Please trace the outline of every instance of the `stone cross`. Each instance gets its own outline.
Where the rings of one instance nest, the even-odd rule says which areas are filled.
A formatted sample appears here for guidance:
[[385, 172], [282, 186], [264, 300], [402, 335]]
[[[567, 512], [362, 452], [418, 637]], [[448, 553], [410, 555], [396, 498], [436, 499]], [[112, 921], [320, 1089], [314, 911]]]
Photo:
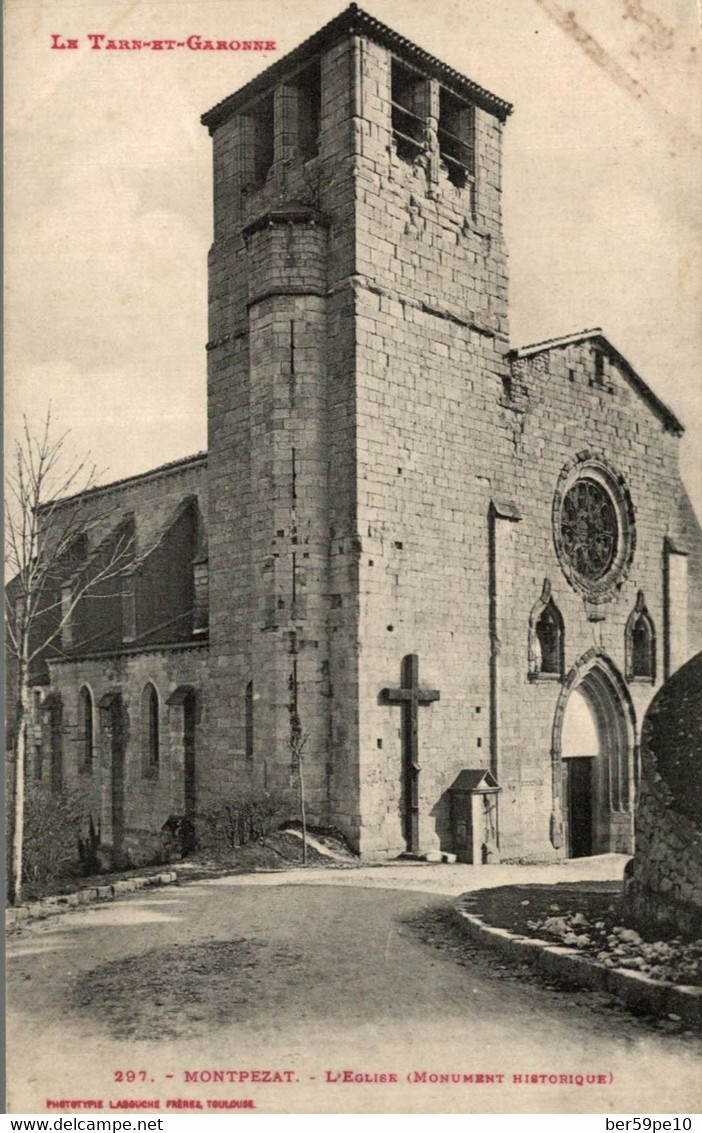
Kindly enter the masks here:
[[409, 654], [402, 659], [401, 688], [384, 689], [382, 695], [385, 703], [402, 705], [403, 792], [405, 805], [405, 833], [408, 853], [419, 854], [419, 782], [418, 707], [440, 700], [440, 691], [420, 689], [418, 668], [419, 664], [418, 654]]

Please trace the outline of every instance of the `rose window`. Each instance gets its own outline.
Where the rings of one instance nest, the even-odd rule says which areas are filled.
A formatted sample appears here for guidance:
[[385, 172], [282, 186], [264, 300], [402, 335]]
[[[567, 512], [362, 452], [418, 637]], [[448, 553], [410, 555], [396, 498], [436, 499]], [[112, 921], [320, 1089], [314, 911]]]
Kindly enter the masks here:
[[618, 538], [617, 512], [614, 503], [602, 484], [593, 479], [583, 477], [575, 482], [563, 497], [560, 521], [561, 546], [563, 555], [574, 572], [582, 578], [594, 583], [603, 578], [611, 568], [617, 554]]
[[570, 585], [588, 601], [595, 603], [606, 602], [623, 582], [633, 558], [636, 543], [635, 512], [624, 478], [601, 454], [585, 450], [562, 468], [552, 502], [552, 529], [555, 548], [563, 572]]

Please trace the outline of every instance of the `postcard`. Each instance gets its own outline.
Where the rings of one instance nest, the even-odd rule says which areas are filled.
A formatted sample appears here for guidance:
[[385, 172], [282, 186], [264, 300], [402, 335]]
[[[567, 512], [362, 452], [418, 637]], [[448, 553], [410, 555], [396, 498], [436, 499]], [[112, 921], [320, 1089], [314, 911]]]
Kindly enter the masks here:
[[6, 462], [8, 487], [7, 1062], [9, 1112], [74, 1117], [267, 1114], [694, 1113], [699, 1102], [699, 947], [691, 938], [702, 899], [694, 754], [702, 623], [700, 308], [700, 27], [694, 0], [369, 0], [368, 8], [333, 0], [134, 0], [6, 0]]

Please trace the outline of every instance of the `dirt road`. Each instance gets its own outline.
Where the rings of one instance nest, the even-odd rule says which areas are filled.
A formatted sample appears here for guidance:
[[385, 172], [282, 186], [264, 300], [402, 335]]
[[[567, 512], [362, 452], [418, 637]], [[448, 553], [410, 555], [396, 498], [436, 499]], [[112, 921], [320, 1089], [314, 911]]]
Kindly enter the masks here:
[[247, 876], [195, 883], [73, 912], [28, 926], [10, 938], [8, 952], [8, 1072], [11, 1113], [45, 1112], [49, 1102], [102, 1101], [104, 1109], [120, 1101], [165, 1102], [250, 1103], [262, 1112], [670, 1112], [699, 1111], [700, 1042], [689, 1036], [663, 1032], [632, 1018], [597, 993], [555, 991], [467, 942], [449, 919], [449, 894], [470, 887], [460, 867], [418, 867]]

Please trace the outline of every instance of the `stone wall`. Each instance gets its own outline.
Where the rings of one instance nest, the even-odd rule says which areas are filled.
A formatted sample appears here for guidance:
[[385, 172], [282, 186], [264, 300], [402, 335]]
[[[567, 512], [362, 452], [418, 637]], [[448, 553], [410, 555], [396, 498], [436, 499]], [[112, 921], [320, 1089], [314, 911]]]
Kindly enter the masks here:
[[645, 920], [666, 923], [687, 934], [699, 931], [702, 926], [702, 809], [700, 805], [699, 756], [702, 749], [702, 654], [698, 654], [678, 671], [663, 687], [652, 703], [644, 721], [642, 740], [642, 778], [636, 809], [636, 847], [632, 873], [627, 885], [627, 897], [635, 914]]
[[[634, 793], [637, 751], [642, 717], [664, 674], [666, 615], [663, 566], [666, 537], [678, 531], [676, 503], [681, 487], [678, 465], [678, 436], [656, 409], [642, 397], [608, 349], [604, 350], [602, 383], [595, 372], [602, 344], [586, 340], [554, 345], [513, 361], [510, 396], [503, 398], [504, 425], [512, 430], [511, 491], [520, 511], [512, 558], [497, 564], [498, 587], [510, 587], [509, 613], [502, 636], [497, 678], [502, 691], [498, 725], [501, 736], [499, 778], [503, 788], [503, 853], [511, 857], [526, 845], [545, 848], [544, 810], [553, 815], [555, 827], [563, 825], [561, 737], [562, 714], [567, 694], [586, 674], [590, 657], [610, 679], [612, 707], [625, 718], [630, 800]], [[622, 526], [628, 528], [629, 545], [617, 582], [592, 600], [565, 576], [555, 539], [558, 519], [554, 501], [578, 470], [602, 468], [611, 489], [622, 495]], [[530, 681], [526, 627], [546, 577], [564, 624], [564, 662], [561, 680], [537, 674]], [[654, 629], [654, 676], [628, 678], [625, 629], [642, 590]], [[612, 837], [601, 840], [596, 850], [631, 850], [632, 801], [623, 814], [610, 810]], [[628, 845], [613, 835], [615, 824], [628, 823]], [[568, 852], [561, 832], [559, 849]]]
[[[251, 179], [257, 105], [246, 106], [213, 129], [215, 200], [214, 241], [210, 254], [210, 320], [208, 358], [212, 732], [210, 778], [214, 790], [246, 780], [258, 785], [284, 787], [290, 776], [290, 710], [295, 701], [307, 740], [304, 753], [310, 816], [317, 822], [336, 822], [354, 839], [358, 831], [356, 615], [355, 417], [353, 291], [349, 283], [355, 263], [351, 90], [353, 47], [347, 40], [330, 46], [321, 55], [322, 112], [316, 156], [309, 157], [296, 148], [295, 83], [283, 81], [274, 88], [274, 159], [263, 182]], [[247, 749], [247, 690], [253, 685], [253, 759]]]
[[[499, 407], [507, 346], [507, 266], [501, 226], [500, 175], [503, 122], [480, 107], [475, 112], [475, 181], [459, 187], [431, 148], [427, 160], [402, 158], [392, 128], [391, 85], [393, 54], [378, 43], [360, 44], [361, 79], [357, 121], [356, 233], [356, 400], [360, 623], [359, 700], [362, 851], [391, 854], [405, 849], [400, 709], [379, 700], [380, 689], [399, 685], [403, 656], [418, 654], [420, 685], [440, 691], [441, 700], [419, 709], [419, 847], [452, 849], [447, 790], [461, 769], [490, 766], [488, 543], [488, 517], [493, 467], [506, 452], [499, 425]], [[430, 107], [439, 101], [439, 83], [426, 84]]]
[[[403, 655], [419, 654], [421, 684], [441, 691], [441, 701], [419, 710], [421, 845], [452, 849], [447, 789], [461, 768], [490, 767], [500, 784], [500, 843], [503, 856], [550, 857], [568, 852], [563, 834], [559, 716], [567, 676], [584, 677], [590, 660], [606, 672], [626, 754], [626, 790], [610, 805], [601, 769], [603, 808], [596, 851], [631, 848], [636, 747], [642, 715], [664, 672], [664, 654], [684, 660], [684, 645], [672, 652], [664, 648], [668, 629], [662, 562], [667, 537], [686, 548], [675, 507], [680, 491], [677, 425], [629, 377], [612, 350], [589, 340], [550, 344], [524, 358], [507, 356], [506, 256], [501, 231], [500, 174], [503, 122], [480, 108], [476, 115], [477, 209], [471, 208], [471, 193], [452, 184], [441, 166], [434, 182], [421, 162], [401, 161], [392, 140], [389, 88], [390, 53], [377, 44], [362, 44], [362, 112], [358, 119], [356, 303], [356, 404], [360, 622], [359, 691], [362, 845], [377, 853], [401, 849], [400, 712], [378, 700], [379, 689], [397, 684]], [[565, 577], [554, 540], [554, 500], [565, 477], [589, 460], [609, 469], [612, 486], [621, 486], [633, 546], [616, 583], [593, 604]], [[529, 619], [547, 578], [565, 625], [563, 672], [534, 679], [529, 670]], [[655, 629], [659, 676], [626, 680], [626, 627], [642, 589]]]
[[[290, 689], [294, 670], [301, 714], [309, 723], [310, 811], [315, 820], [339, 825], [363, 853], [396, 853], [404, 848], [400, 709], [383, 702], [380, 691], [398, 685], [403, 656], [419, 654], [420, 684], [441, 691], [441, 699], [419, 709], [421, 848], [453, 848], [447, 789], [462, 768], [491, 768], [500, 784], [501, 852], [508, 857], [555, 858], [567, 852], [562, 826], [560, 727], [569, 690], [596, 668], [592, 689], [608, 688], [621, 765], [613, 800], [606, 769], [600, 768], [599, 851], [630, 847], [639, 722], [671, 658], [663, 554], [687, 550], [675, 509], [680, 493], [677, 425], [603, 345], [584, 338], [511, 358], [508, 349], [507, 264], [501, 218], [501, 148], [508, 107], [478, 96], [474, 110], [475, 175], [463, 186], [453, 178], [437, 143], [443, 79], [437, 67], [423, 76], [424, 132], [412, 158], [403, 152], [393, 125], [392, 72], [405, 48], [352, 31], [320, 50], [321, 114], [317, 153], [311, 158], [296, 146], [297, 70], [310, 59], [283, 60], [223, 112], [206, 115], [214, 147], [215, 223], [211, 255], [209, 369], [212, 633], [213, 784], [286, 774]], [[588, 460], [598, 463], [620, 489], [634, 542], [604, 600], [593, 603], [565, 577], [554, 540], [554, 499], [570, 473]], [[530, 621], [547, 579], [564, 624], [563, 671], [541, 679], [530, 659]], [[658, 668], [644, 679], [627, 679], [627, 628], [641, 591], [655, 632]], [[274, 144], [266, 177], [256, 179], [256, 130], [262, 112], [272, 116]], [[246, 689], [254, 685], [254, 758], [246, 755]]]
[[[202, 792], [202, 765], [207, 748], [207, 612], [206, 455], [200, 454], [66, 500], [58, 508], [57, 524], [86, 522], [88, 570], [97, 553], [115, 564], [115, 573], [85, 593], [61, 633], [42, 654], [31, 676], [26, 765], [28, 787], [37, 782], [53, 791], [77, 791], [87, 799], [88, 809], [105, 847], [114, 848], [115, 772], [111, 735], [115, 721], [107, 709], [107, 700], [119, 705], [118, 729], [122, 747], [119, 812], [121, 861], [149, 859], [160, 845], [159, 832], [168, 816], [186, 810], [186, 779], [191, 811]], [[158, 706], [158, 761], [146, 769], [147, 740], [143, 701], [145, 687], [153, 686]], [[17, 693], [15, 665], [7, 666], [8, 731], [12, 724]], [[126, 522], [130, 529], [129, 555], [110, 557], [110, 549]], [[184, 696], [187, 689], [193, 690], [187, 709], [195, 719], [185, 720]], [[86, 731], [86, 700], [92, 712], [92, 729]], [[43, 627], [35, 624], [33, 643], [37, 645]]]
[[[407, 782], [403, 782], [401, 708], [382, 692], [398, 685], [405, 657], [418, 654], [420, 685], [441, 693], [419, 708], [420, 848], [454, 850], [448, 789], [462, 769], [490, 770], [500, 785], [500, 850], [503, 857], [552, 859], [569, 853], [564, 794], [571, 767], [563, 757], [562, 732], [571, 692], [589, 696], [601, 739], [593, 758], [594, 852], [630, 849], [641, 718], [662, 679], [683, 662], [701, 624], [702, 538], [685, 499], [677, 465], [680, 425], [603, 336], [590, 332], [509, 352], [507, 270], [501, 211], [501, 147], [509, 107], [355, 10], [204, 117], [214, 140], [214, 240], [209, 259], [208, 453], [90, 493], [92, 539], [100, 543], [125, 515], [134, 516], [136, 578], [74, 627], [82, 656], [50, 661], [62, 749], [53, 775], [88, 786], [107, 838], [115, 821], [111, 736], [116, 728], [124, 744], [124, 805], [117, 819], [126, 850], [184, 807], [182, 688], [196, 690], [197, 805], [249, 786], [280, 789], [289, 782], [291, 712], [301, 719], [309, 817], [340, 828], [364, 854], [393, 854], [405, 849]], [[613, 568], [589, 588], [568, 568], [558, 534], [562, 499], [583, 470], [606, 487], [618, 516]], [[143, 690], [149, 683], [157, 690], [163, 744], [158, 774], [144, 774]], [[81, 763], [80, 689], [89, 687], [96, 709], [95, 759], [90, 775]], [[535, 625], [548, 603], [560, 633], [557, 666], [542, 667]], [[397, 126], [397, 76], [418, 89], [413, 140]], [[461, 94], [464, 168], [458, 174], [446, 145], [447, 115]], [[652, 664], [642, 673], [631, 662], [632, 625], [645, 614]], [[207, 552], [211, 626], [209, 659], [204, 642]], [[319, 89], [319, 121], [301, 111]]]
[[686, 933], [697, 932], [702, 925], [702, 834], [695, 824], [678, 814], [671, 805], [669, 795], [651, 767], [640, 787], [635, 821], [636, 843], [633, 881], [627, 889], [627, 896], [636, 915], [643, 919], [671, 925]]
[[[52, 715], [44, 709], [38, 735], [34, 729], [29, 733], [41, 742], [40, 750], [28, 753], [28, 776], [51, 781], [57, 739], [60, 744], [60, 778], [63, 789], [79, 791], [88, 797], [94, 824], [100, 829], [104, 846], [111, 847], [115, 844], [113, 795], [115, 790], [115, 766], [112, 747], [113, 724], [105, 700], [119, 694], [119, 725], [123, 751], [121, 855], [133, 863], [151, 857], [160, 844], [159, 833], [168, 816], [185, 814], [185, 749], [183, 698], [173, 693], [187, 685], [193, 688], [195, 708], [193, 753], [195, 770], [194, 798], [189, 801], [197, 807], [203, 791], [202, 768], [206, 762], [208, 735], [207, 692], [208, 651], [206, 643], [196, 645], [158, 649], [104, 657], [51, 663], [51, 701], [59, 711], [52, 738]], [[143, 697], [146, 684], [152, 684], [157, 693], [159, 750], [157, 767], [147, 766], [147, 727], [144, 718]], [[92, 759], [86, 763], [86, 745], [81, 708], [81, 690], [88, 690], [93, 704]]]

